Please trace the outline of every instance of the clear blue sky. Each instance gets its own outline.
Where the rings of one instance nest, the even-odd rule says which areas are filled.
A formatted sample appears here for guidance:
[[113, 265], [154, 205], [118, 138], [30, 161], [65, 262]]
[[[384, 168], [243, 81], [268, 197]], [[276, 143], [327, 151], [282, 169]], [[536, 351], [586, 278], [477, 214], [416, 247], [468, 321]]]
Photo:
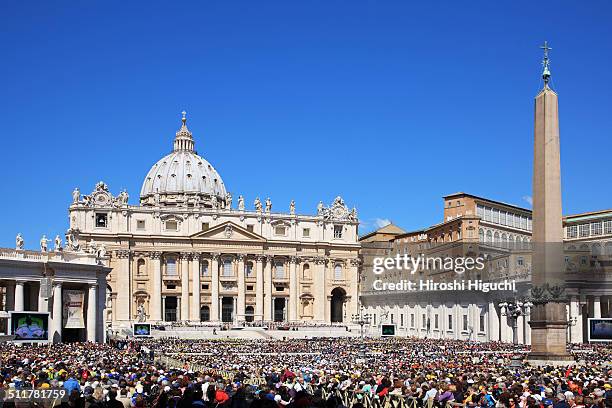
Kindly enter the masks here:
[[612, 3], [605, 1], [536, 3], [529, 1], [410, 2], [402, 1], [248, 1], [127, 2], [123, 1], [4, 1], [0, 9], [2, 169], [0, 188], [0, 246], [13, 247], [16, 232], [22, 232], [28, 248], [37, 248], [40, 235], [63, 235], [68, 225], [67, 209], [74, 186], [89, 194], [97, 181], [104, 180], [115, 194], [125, 187], [136, 204], [143, 179], [150, 166], [169, 151], [184, 108], [199, 152], [217, 168], [230, 192], [245, 195], [250, 206], [256, 195], [272, 198], [275, 209], [286, 209], [291, 198], [296, 200], [298, 212], [313, 213], [320, 198], [329, 204], [338, 193], [359, 210], [363, 232], [373, 229], [378, 219], [388, 219], [409, 230], [442, 221], [442, 196], [460, 190], [524, 206], [531, 191], [533, 120], [533, 99], [541, 85], [541, 42], [550, 41], [553, 86], [559, 93], [561, 122], [563, 205], [566, 214], [612, 207], [610, 151], [612, 147], [611, 82], [607, 77], [612, 65]]

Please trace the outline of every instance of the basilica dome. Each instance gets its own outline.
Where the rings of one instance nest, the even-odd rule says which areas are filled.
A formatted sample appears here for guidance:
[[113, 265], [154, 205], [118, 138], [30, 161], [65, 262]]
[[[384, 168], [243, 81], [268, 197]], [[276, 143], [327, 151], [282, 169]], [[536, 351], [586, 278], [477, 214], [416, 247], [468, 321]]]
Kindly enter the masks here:
[[141, 189], [140, 200], [142, 205], [163, 205], [170, 206], [175, 205], [198, 206], [212, 208], [224, 208], [227, 193], [221, 177], [209, 162], [197, 154], [194, 150], [194, 141], [191, 132], [187, 129], [185, 112], [183, 112], [182, 125], [175, 137], [173, 151], [154, 164], [146, 176]]

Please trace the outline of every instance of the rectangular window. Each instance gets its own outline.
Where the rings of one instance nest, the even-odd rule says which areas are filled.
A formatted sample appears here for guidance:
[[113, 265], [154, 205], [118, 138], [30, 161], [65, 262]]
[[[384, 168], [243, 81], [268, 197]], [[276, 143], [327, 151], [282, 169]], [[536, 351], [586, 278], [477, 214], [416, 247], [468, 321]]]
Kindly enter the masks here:
[[604, 224], [604, 234], [612, 234], [612, 220], [606, 220], [608, 221], [604, 221], [603, 226]]
[[580, 260], [581, 265], [587, 265], [587, 258], [586, 256], [582, 256]]
[[202, 284], [201, 286], [202, 290], [208, 290], [209, 288], [209, 284]]
[[527, 227], [528, 231], [532, 231], [532, 219], [533, 218], [529, 217], [527, 219]]
[[502, 225], [506, 225], [506, 214], [508, 213], [504, 212], [500, 212], [500, 224]]
[[426, 316], [424, 313], [422, 316], [422, 325], [424, 329], [426, 326]]
[[203, 231], [207, 231], [210, 227], [208, 222], [204, 222], [203, 221], [201, 230]]
[[484, 212], [484, 220], [487, 221], [491, 221], [491, 213], [492, 209], [489, 207], [485, 207]]
[[176, 289], [176, 285], [174, 284], [167, 284], [166, 287], [167, 289], [172, 290]]
[[527, 228], [527, 218], [522, 216], [521, 217], [521, 224], [520, 228], [524, 230], [528, 229]]
[[285, 274], [284, 273], [284, 265], [281, 263], [277, 263], [279, 264], [275, 264], [275, 275], [276, 279], [283, 279]]
[[209, 275], [208, 261], [205, 261], [201, 263], [200, 268], [200, 275], [205, 277]]
[[252, 285], [247, 285], [247, 291], [252, 291], [254, 290], [254, 286]]
[[499, 210], [497, 209], [493, 209], [492, 212], [492, 222], [497, 224], [498, 222], [499, 224]]
[[479, 317], [479, 331], [481, 332], [485, 332], [485, 316], [481, 314]]
[[477, 207], [477, 215], [482, 218], [483, 218], [484, 212], [484, 207], [482, 205], [478, 204]]
[[310, 237], [310, 228], [303, 228], [303, 234], [302, 232], [303, 237]]
[[437, 329], [438, 329], [439, 325], [439, 318], [438, 314], [435, 314], [434, 319], [434, 328]]
[[580, 225], [579, 226], [579, 236], [582, 237], [588, 237], [590, 233], [590, 224], [582, 224]]
[[166, 220], [165, 225], [166, 230], [171, 231], [177, 231], [178, 227], [178, 225], [176, 221], [167, 221]]
[[567, 231], [566, 234], [568, 239], [569, 238], [577, 238], [578, 232], [577, 225], [570, 225], [566, 227]]
[[415, 324], [415, 316], [413, 312], [411, 315], [410, 322], [411, 329], [412, 328], [414, 328]]
[[137, 224], [136, 226], [138, 230], [144, 230], [145, 228], [145, 220], [137, 220]]
[[282, 292], [284, 291], [284, 287], [282, 286], [278, 286], [275, 288], [277, 292]]
[[453, 330], [453, 318], [452, 314], [449, 314], [448, 317], [448, 330]]
[[276, 226], [274, 232], [275, 230], [275, 235], [280, 236], [284, 236], [286, 232], [286, 228], [283, 226]]
[[254, 225], [250, 224], [248, 225], [247, 226], [247, 230], [251, 232], [255, 231], [254, 230]]
[[166, 274], [169, 275], [177, 275], [176, 260], [175, 258], [168, 258], [166, 261]]
[[400, 326], [403, 327], [404, 325], [404, 314], [402, 314], [404, 313], [400, 314]]
[[228, 259], [224, 261], [223, 266], [223, 276], [233, 276], [233, 268], [232, 261]]
[[517, 264], [518, 266], [522, 266], [524, 265], [524, 261], [523, 257], [518, 257], [517, 260]]
[[343, 226], [341, 225], [335, 225], [334, 228], [334, 238], [342, 238], [343, 228]]
[[591, 224], [591, 235], [601, 235], [602, 233], [602, 223], [600, 222], [594, 222], [592, 223]]
[[105, 213], [96, 213], [95, 216], [95, 226], [99, 228], [106, 228], [108, 225], [108, 215]]
[[468, 317], [467, 315], [463, 315], [463, 331], [468, 331]]

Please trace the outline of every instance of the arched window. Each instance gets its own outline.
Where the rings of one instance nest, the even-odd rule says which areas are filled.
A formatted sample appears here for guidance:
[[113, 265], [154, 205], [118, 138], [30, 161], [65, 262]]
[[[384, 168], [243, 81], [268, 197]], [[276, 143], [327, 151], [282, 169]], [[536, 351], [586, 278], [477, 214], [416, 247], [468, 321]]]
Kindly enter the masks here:
[[200, 321], [205, 322], [209, 321], [210, 319], [210, 311], [209, 306], [205, 305], [203, 306], [201, 306], [200, 313]]
[[334, 271], [334, 279], [337, 280], [341, 280], [342, 278], [342, 265], [338, 263], [339, 264], [335, 264]]
[[311, 273], [309, 264], [305, 263], [303, 266], [303, 271], [302, 275], [304, 280], [310, 280], [311, 278]]
[[505, 249], [506, 248], [508, 247], [507, 242], [508, 244], [508, 238], [506, 234], [504, 232], [501, 236], [501, 247], [502, 245]]
[[486, 233], [486, 243], [490, 244], [492, 241], [492, 233], [489, 229]]
[[509, 242], [509, 248], [511, 249], [515, 249], [515, 247], [514, 236], [510, 235], [508, 236]]
[[138, 259], [137, 264], [137, 273], [138, 275], [142, 275], [146, 274], [145, 265], [145, 260], [143, 259]]
[[246, 277], [250, 277], [253, 276], [253, 263], [250, 261], [249, 261], [245, 263], [245, 273]]
[[200, 276], [201, 276], [205, 277], [209, 275], [209, 264], [207, 260], [204, 260], [200, 265]]
[[499, 246], [500, 240], [500, 234], [497, 232], [495, 232], [494, 237], [494, 244], [495, 246]]
[[175, 257], [170, 256], [166, 258], [166, 274], [169, 275], [177, 275], [176, 261]]
[[283, 261], [275, 261], [274, 265], [275, 267], [275, 275], [276, 279], [283, 279], [285, 275], [284, 270], [284, 264], [281, 262]]
[[231, 276], [233, 275], [232, 260], [228, 258], [223, 261], [223, 276]]
[[479, 237], [479, 242], [484, 242], [484, 232], [482, 228], [479, 228], [479, 233], [478, 231]]

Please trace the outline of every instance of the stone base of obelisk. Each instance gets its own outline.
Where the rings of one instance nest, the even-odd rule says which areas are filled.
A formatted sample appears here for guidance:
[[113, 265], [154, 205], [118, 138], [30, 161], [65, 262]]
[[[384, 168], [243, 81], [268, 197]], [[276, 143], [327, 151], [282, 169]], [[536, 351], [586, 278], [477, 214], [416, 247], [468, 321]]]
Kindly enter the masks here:
[[531, 311], [531, 318], [529, 322], [531, 329], [531, 351], [527, 357], [527, 361], [532, 365], [571, 365], [574, 361], [573, 356], [567, 352], [567, 332], [566, 305], [563, 303], [551, 303], [553, 302], [534, 306]]

